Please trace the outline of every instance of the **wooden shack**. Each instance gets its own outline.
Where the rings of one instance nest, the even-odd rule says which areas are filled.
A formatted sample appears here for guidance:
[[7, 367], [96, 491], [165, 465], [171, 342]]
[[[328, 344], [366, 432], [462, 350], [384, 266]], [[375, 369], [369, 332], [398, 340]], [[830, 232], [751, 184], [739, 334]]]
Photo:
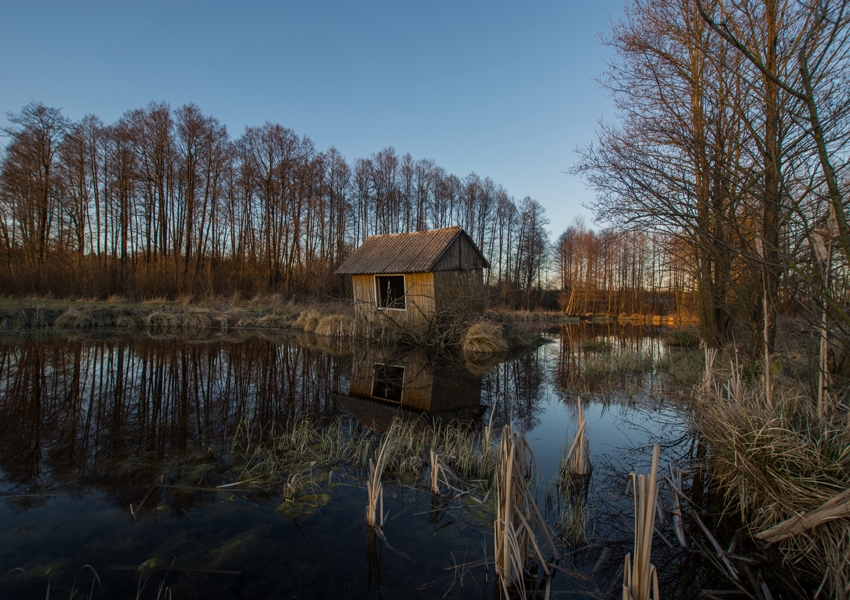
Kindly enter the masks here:
[[468, 234], [459, 226], [422, 232], [371, 236], [337, 269], [336, 273], [351, 275], [356, 314], [369, 320], [382, 316], [403, 324], [413, 324], [425, 321], [436, 313], [448, 310], [455, 306], [468, 311], [480, 312], [484, 310], [483, 269], [491, 266]]

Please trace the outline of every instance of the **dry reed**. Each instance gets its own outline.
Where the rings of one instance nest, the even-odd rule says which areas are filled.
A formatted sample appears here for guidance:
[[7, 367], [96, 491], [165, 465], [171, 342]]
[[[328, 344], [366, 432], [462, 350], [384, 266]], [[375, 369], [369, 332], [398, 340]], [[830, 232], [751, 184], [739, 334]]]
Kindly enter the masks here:
[[586, 435], [586, 421], [583, 413], [581, 399], [577, 397], [577, 416], [576, 420], [577, 428], [576, 433], [568, 450], [562, 462], [560, 473], [562, 481], [566, 483], [572, 476], [586, 476], [590, 474], [592, 470], [592, 466], [589, 455], [589, 441]]
[[385, 463], [385, 454], [389, 438], [385, 437], [378, 450], [375, 460], [369, 458], [369, 471], [367, 485], [367, 494], [366, 521], [368, 526], [374, 528], [382, 528], [384, 523], [383, 496], [383, 489], [381, 479], [383, 474]]
[[650, 562], [658, 492], [657, 475], [659, 456], [659, 446], [655, 443], [649, 476], [631, 474], [634, 492], [635, 538], [633, 553], [628, 554], [625, 559], [624, 576], [622, 595], [623, 600], [647, 600], [651, 597], [655, 600], [659, 599], [658, 581], [656, 569]]
[[509, 597], [508, 588], [518, 587], [521, 596], [525, 599], [524, 575], [526, 562], [533, 557], [542, 567], [547, 577], [552, 574], [538, 542], [535, 530], [539, 531], [552, 550], [553, 554], [557, 553], [546, 523], [539, 511], [529, 486], [529, 480], [532, 468], [533, 455], [524, 437], [513, 431], [510, 425], [506, 425], [503, 429], [499, 453], [499, 466], [495, 483], [497, 498], [497, 511], [494, 523], [494, 548], [496, 572], [506, 597]]

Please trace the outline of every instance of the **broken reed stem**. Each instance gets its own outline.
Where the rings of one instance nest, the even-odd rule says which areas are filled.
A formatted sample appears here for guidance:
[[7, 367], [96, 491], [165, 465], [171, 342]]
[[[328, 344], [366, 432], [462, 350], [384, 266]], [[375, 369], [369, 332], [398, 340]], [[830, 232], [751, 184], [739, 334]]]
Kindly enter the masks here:
[[377, 456], [375, 460], [369, 458], [369, 476], [367, 484], [367, 488], [368, 502], [366, 512], [366, 519], [368, 527], [383, 527], [383, 519], [384, 515], [383, 506], [383, 495], [381, 479], [385, 464], [385, 454], [389, 439], [389, 436], [385, 436], [379, 448]]
[[439, 460], [438, 456], [432, 449], [430, 452], [430, 466], [431, 474], [430, 478], [431, 482], [431, 489], [432, 493], [438, 495], [440, 494], [438, 478]]
[[634, 553], [626, 556], [623, 587], [623, 600], [647, 600], [651, 597], [658, 600], [659, 596], [657, 573], [654, 566], [650, 562], [652, 541], [654, 529], [658, 490], [657, 479], [657, 472], [659, 457], [659, 446], [655, 443], [649, 476], [631, 474], [634, 489], [635, 535]]
[[577, 400], [577, 429], [576, 434], [562, 464], [561, 473], [562, 479], [566, 480], [569, 475], [588, 475], [592, 470], [592, 466], [589, 459], [589, 442], [586, 436], [586, 421], [584, 416], [580, 396]]
[[537, 506], [526, 478], [533, 456], [523, 435], [513, 432], [511, 425], [506, 425], [503, 430], [499, 448], [499, 465], [496, 477], [496, 518], [494, 522], [494, 537], [496, 573], [506, 594], [509, 587], [518, 587], [521, 596], [525, 597], [523, 578], [526, 561], [531, 556], [537, 559], [548, 577], [551, 573], [537, 541], [534, 523], [541, 532], [554, 553], [556, 549], [545, 522]]

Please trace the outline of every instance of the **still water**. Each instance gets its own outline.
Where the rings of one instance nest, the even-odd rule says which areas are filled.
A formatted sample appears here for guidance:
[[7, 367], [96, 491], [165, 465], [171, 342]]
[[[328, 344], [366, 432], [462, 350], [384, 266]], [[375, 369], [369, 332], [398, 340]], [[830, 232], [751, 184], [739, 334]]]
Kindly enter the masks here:
[[[552, 328], [541, 346], [501, 360], [471, 363], [461, 356], [339, 345], [307, 335], [193, 339], [104, 334], [66, 337], [0, 337], [0, 598], [66, 597], [73, 592], [96, 598], [423, 598], [499, 596], [492, 569], [492, 514], [454, 502], [436, 506], [425, 481], [385, 481], [386, 540], [378, 539], [366, 528], [364, 475], [343, 467], [329, 474], [316, 509], [288, 515], [277, 509], [281, 499], [243, 492], [235, 482], [229, 450], [239, 427], [307, 420], [320, 426], [335, 423], [380, 434], [396, 409], [427, 415], [436, 421], [465, 423], [473, 428], [510, 423], [525, 434], [537, 459], [536, 498], [555, 530], [564, 500], [554, 484], [568, 434], [575, 432], [576, 396], [582, 396], [594, 469], [584, 494], [586, 540], [576, 543], [560, 539], [561, 564], [575, 575], [559, 571], [552, 583], [552, 593], [619, 598], [623, 558], [632, 545], [632, 499], [626, 488], [630, 471], [647, 472], [652, 443], [663, 444], [662, 463], [687, 463], [695, 454], [682, 398], [688, 387], [669, 375], [670, 355], [657, 330], [588, 324]], [[695, 597], [712, 575], [700, 555], [680, 550], [671, 532], [660, 526], [653, 553], [665, 597]]]

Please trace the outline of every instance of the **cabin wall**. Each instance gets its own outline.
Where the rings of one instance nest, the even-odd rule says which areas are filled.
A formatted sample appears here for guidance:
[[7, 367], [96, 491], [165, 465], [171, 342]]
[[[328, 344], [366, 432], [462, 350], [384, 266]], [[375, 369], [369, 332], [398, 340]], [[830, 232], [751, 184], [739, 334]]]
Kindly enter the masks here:
[[434, 271], [434, 288], [436, 292], [436, 308], [441, 311], [450, 310], [454, 307], [468, 311], [477, 312], [483, 312], [484, 308], [483, 269], [470, 269], [468, 270], [442, 271]]
[[375, 275], [352, 275], [352, 283], [356, 315], [370, 321], [377, 319], [387, 319], [403, 325], [409, 325], [423, 322], [435, 312], [434, 273], [409, 273], [404, 275], [405, 279], [405, 291], [406, 309], [402, 310], [378, 308], [376, 300]]
[[484, 265], [482, 256], [475, 246], [472, 244], [466, 236], [460, 235], [453, 240], [435, 264], [433, 268], [434, 271], [447, 271], [477, 269], [483, 269]]

